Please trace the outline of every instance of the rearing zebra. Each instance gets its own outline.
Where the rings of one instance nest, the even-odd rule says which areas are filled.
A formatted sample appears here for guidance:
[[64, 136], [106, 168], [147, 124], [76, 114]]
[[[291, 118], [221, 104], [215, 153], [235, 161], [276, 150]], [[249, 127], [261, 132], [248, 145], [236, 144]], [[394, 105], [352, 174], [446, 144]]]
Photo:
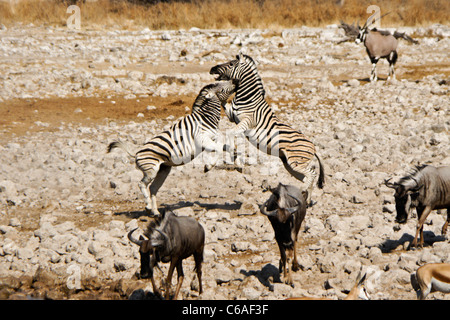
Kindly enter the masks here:
[[126, 143], [118, 141], [111, 142], [108, 147], [108, 153], [115, 148], [123, 148], [130, 156], [135, 158], [136, 167], [143, 172], [143, 178], [139, 183], [140, 189], [144, 196], [146, 205], [145, 210], [152, 214], [159, 215], [156, 199], [156, 195], [173, 167], [185, 164], [191, 161], [203, 151], [212, 152], [222, 150], [222, 144], [217, 141], [221, 107], [235, 91], [238, 80], [210, 84], [202, 88], [193, 105], [192, 113], [172, 125], [170, 129], [159, 134], [143, 145], [134, 154]]
[[239, 84], [234, 98], [231, 105], [225, 105], [225, 111], [229, 120], [238, 124], [234, 130], [235, 135], [244, 134], [248, 140], [260, 150], [272, 155], [278, 155], [287, 171], [293, 176], [304, 183], [308, 192], [308, 203], [310, 202], [314, 179], [317, 174], [311, 167], [311, 162], [314, 156], [318, 159], [320, 168], [318, 187], [323, 189], [324, 179], [324, 170], [320, 159], [315, 150], [315, 145], [300, 132], [281, 122], [275, 115], [270, 106], [265, 100], [265, 91], [255, 63], [251, 57], [239, 53], [235, 60], [215, 66], [210, 70], [210, 74], [219, 74], [218, 80], [239, 80]]

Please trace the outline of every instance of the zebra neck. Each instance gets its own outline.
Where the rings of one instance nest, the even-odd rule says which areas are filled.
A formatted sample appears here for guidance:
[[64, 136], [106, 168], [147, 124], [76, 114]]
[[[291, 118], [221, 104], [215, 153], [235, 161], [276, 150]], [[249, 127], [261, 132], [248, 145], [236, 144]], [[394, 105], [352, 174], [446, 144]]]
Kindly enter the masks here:
[[237, 87], [235, 98], [240, 99], [239, 97], [241, 97], [245, 100], [252, 96], [256, 96], [260, 93], [264, 98], [265, 92], [261, 78], [259, 75], [256, 66], [248, 66], [242, 75], [238, 88]]
[[251, 103], [261, 99], [264, 100], [265, 91], [264, 90], [261, 82], [251, 81], [250, 81], [239, 87], [234, 98], [234, 102], [237, 104], [242, 104]]
[[209, 108], [197, 108], [192, 111], [192, 116], [196, 117], [197, 118], [201, 118], [200, 122], [205, 122], [217, 128], [220, 120], [220, 106], [218, 107], [213, 110]]
[[248, 106], [252, 105], [256, 107], [267, 103], [264, 98], [264, 97], [260, 92], [256, 92], [252, 93], [252, 92], [245, 91], [240, 94], [237, 92], [235, 97], [233, 100], [233, 105], [238, 106]]

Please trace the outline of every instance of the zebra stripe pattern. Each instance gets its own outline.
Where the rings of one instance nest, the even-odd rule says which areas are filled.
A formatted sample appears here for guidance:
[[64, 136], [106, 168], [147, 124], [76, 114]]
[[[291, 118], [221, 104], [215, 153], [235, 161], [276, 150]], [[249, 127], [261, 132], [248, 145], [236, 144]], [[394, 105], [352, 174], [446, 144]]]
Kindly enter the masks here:
[[122, 148], [131, 156], [135, 158], [136, 167], [143, 172], [143, 179], [139, 182], [139, 186], [144, 196], [146, 204], [146, 211], [159, 216], [156, 200], [156, 195], [173, 167], [185, 164], [191, 161], [203, 151], [211, 152], [219, 150], [223, 147], [217, 140], [221, 109], [222, 105], [226, 103], [228, 98], [235, 92], [237, 81], [224, 81], [212, 84], [203, 87], [193, 104], [192, 113], [172, 125], [170, 129], [159, 134], [143, 145], [134, 154], [126, 143], [118, 141], [111, 142], [108, 147], [108, 153], [115, 148]]
[[239, 85], [231, 105], [225, 105], [226, 113], [230, 121], [237, 123], [234, 135], [244, 134], [251, 143], [260, 150], [272, 155], [277, 155], [282, 161], [288, 172], [297, 179], [303, 181], [308, 191], [308, 202], [310, 202], [313, 184], [316, 173], [310, 166], [314, 156], [318, 159], [320, 168], [318, 187], [323, 189], [324, 179], [323, 167], [313, 144], [305, 135], [280, 121], [273, 112], [270, 106], [265, 100], [265, 93], [262, 81], [257, 71], [256, 65], [252, 58], [240, 53], [235, 60], [215, 66], [210, 70], [210, 74], [219, 74], [217, 80], [239, 80]]

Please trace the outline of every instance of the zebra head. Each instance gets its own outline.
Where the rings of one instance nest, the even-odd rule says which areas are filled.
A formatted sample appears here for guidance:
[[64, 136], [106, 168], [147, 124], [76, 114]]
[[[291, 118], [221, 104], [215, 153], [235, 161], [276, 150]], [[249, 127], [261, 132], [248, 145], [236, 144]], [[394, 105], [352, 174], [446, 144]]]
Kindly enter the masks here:
[[220, 108], [220, 106], [225, 104], [230, 96], [235, 92], [238, 86], [239, 80], [230, 80], [228, 81], [222, 81], [207, 85], [202, 88], [193, 105], [193, 110], [200, 108], [204, 108], [205, 106], [214, 107], [216, 106]]
[[213, 90], [218, 99], [220, 100], [222, 104], [225, 104], [231, 95], [237, 90], [239, 82], [239, 80], [231, 80], [227, 81], [222, 81], [215, 84], [214, 83], [215, 86]]
[[247, 68], [246, 67], [250, 65], [256, 66], [252, 58], [248, 56], [243, 54], [240, 52], [236, 57], [236, 59], [230, 61], [222, 64], [217, 65], [211, 68], [210, 74], [217, 74], [218, 76], [216, 80], [240, 80]]
[[225, 63], [217, 65], [211, 68], [210, 73], [218, 75], [217, 80], [239, 80], [239, 87], [235, 89], [237, 91], [235, 99], [242, 93], [245, 92], [245, 96], [259, 95], [265, 96], [265, 92], [261, 77], [258, 73], [257, 67], [255, 61], [251, 57], [240, 52], [235, 59]]

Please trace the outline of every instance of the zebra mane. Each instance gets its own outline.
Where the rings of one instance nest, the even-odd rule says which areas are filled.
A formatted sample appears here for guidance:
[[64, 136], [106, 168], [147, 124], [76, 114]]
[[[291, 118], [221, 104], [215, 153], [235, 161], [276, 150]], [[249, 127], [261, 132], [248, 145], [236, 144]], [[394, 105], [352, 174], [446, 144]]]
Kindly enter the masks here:
[[248, 55], [244, 54], [242, 55], [247, 59], [245, 60], [250, 60], [250, 61], [255, 67], [256, 69], [256, 63], [252, 57]]
[[213, 83], [214, 84], [209, 84], [203, 87], [196, 98], [192, 107], [192, 112], [193, 112], [199, 108], [201, 108], [204, 104], [206, 100], [206, 93], [211, 89], [217, 86], [217, 84]]
[[417, 182], [420, 178], [422, 170], [429, 166], [425, 164], [422, 165], [416, 165], [410, 173], [400, 179], [398, 183], [401, 184], [405, 184], [411, 181], [413, 181]]
[[260, 83], [261, 87], [261, 92], [264, 99], [265, 96], [265, 90], [262, 81], [262, 79], [258, 72], [257, 68], [256, 63], [253, 58], [245, 54], [243, 54], [243, 58], [244, 57], [246, 62], [248, 62], [251, 67], [251, 69], [256, 76], [257, 79]]
[[247, 62], [251, 65], [251, 69], [254, 70], [255, 74], [257, 74], [259, 78], [260, 78], [257, 68], [257, 66], [255, 60], [251, 57], [247, 55], [243, 54], [244, 59], [245, 57], [246, 62]]

